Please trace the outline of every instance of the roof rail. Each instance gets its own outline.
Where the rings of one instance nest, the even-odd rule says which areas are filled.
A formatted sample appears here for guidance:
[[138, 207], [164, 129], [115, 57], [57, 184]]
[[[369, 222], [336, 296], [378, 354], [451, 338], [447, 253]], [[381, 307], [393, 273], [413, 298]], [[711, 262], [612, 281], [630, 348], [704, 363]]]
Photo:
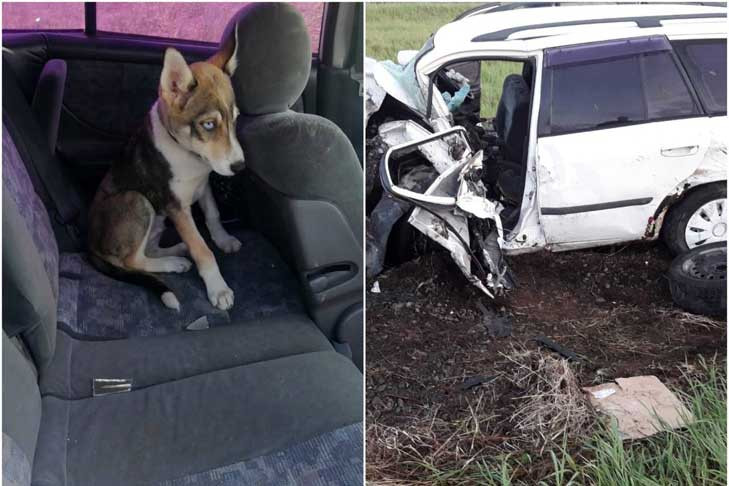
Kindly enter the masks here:
[[606, 24], [620, 22], [635, 22], [639, 28], [643, 28], [660, 27], [663, 20], [691, 19], [720, 18], [725, 18], [727, 14], [715, 13], [708, 13], [706, 14], [655, 15], [648, 16], [630, 17], [620, 17], [596, 19], [588, 19], [540, 24], [524, 25], [500, 30], [479, 35], [470, 40], [473, 42], [482, 42], [505, 41], [513, 34], [524, 31], [547, 28], [567, 27], [583, 25], [602, 24]]

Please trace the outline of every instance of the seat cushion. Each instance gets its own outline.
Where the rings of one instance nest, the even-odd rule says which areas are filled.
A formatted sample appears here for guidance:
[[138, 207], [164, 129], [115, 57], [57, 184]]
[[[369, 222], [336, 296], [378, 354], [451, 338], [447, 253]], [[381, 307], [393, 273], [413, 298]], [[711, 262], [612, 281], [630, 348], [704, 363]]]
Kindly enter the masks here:
[[356, 423], [325, 433], [314, 438], [269, 455], [256, 458], [231, 465], [159, 483], [159, 486], [199, 486], [203, 485], [226, 486], [253, 485], [264, 486], [292, 485], [311, 486], [353, 485], [362, 484], [363, 456], [363, 434], [362, 423]]
[[99, 272], [89, 264], [84, 253], [62, 253], [60, 260], [60, 286], [58, 310], [58, 319], [60, 327], [72, 334], [90, 337], [117, 338], [158, 335], [181, 330], [194, 323], [212, 327], [261, 318], [284, 315], [304, 315], [304, 307], [299, 295], [298, 283], [292, 273], [273, 247], [258, 233], [242, 230], [233, 233], [242, 243], [241, 251], [227, 255], [211, 245], [224, 278], [235, 294], [235, 305], [227, 311], [218, 310], [209, 303], [203, 281], [194, 268], [183, 274], [160, 274], [176, 295], [182, 306], [179, 312], [164, 307], [155, 294], [146, 289], [113, 279]]
[[[33, 485], [43, 486], [155, 484], [269, 455], [362, 420], [362, 375], [349, 360], [333, 351], [324, 351], [270, 360], [199, 375], [130, 392], [77, 400], [65, 400], [50, 396], [43, 397], [43, 414], [33, 471]], [[361, 449], [353, 445], [349, 450], [351, 460], [361, 457]], [[278, 467], [263, 460], [262, 465], [271, 468]]]
[[92, 396], [92, 381], [97, 378], [116, 379], [131, 379], [133, 389], [140, 389], [205, 373], [287, 356], [320, 351], [332, 351], [332, 346], [315, 325], [306, 317], [287, 316], [247, 322], [239, 325], [223, 326], [197, 331], [187, 331], [161, 336], [99, 341], [85, 341], [74, 339], [62, 331], [58, 333], [55, 357], [49, 366], [41, 375], [40, 384], [41, 394], [70, 399], [88, 398]]

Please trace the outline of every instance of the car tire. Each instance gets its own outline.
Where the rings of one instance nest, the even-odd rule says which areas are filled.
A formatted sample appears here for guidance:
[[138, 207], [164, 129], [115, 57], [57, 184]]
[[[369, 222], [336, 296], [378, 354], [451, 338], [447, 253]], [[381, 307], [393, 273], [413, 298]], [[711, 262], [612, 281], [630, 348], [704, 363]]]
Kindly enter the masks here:
[[671, 264], [668, 273], [669, 286], [674, 303], [689, 312], [696, 314], [721, 317], [726, 315], [727, 303], [726, 271], [727, 265], [727, 247], [726, 242], [719, 242], [699, 246], [675, 258]]
[[[663, 226], [662, 237], [665, 243], [674, 255], [679, 255], [702, 244], [713, 243], [719, 241], [726, 242], [726, 204], [727, 190], [726, 183], [715, 183], [699, 187], [670, 209]], [[692, 231], [689, 225], [691, 221], [706, 221], [706, 229], [703, 235], [694, 237], [693, 241], [687, 240], [687, 230]], [[714, 213], [711, 221], [707, 220], [705, 210], [716, 211], [717, 207], [721, 209], [720, 214]], [[702, 236], [708, 237], [706, 239], [698, 240]], [[700, 230], [701, 228], [696, 227], [692, 230]]]

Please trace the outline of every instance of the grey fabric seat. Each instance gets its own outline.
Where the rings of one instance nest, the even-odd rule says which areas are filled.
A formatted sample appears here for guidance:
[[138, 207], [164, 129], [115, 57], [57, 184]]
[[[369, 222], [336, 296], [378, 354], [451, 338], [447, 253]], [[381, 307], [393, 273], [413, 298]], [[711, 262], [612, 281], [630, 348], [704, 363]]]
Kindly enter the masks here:
[[235, 56], [236, 66], [232, 80], [240, 113], [237, 129], [238, 138], [246, 156], [247, 171], [234, 178], [241, 193], [248, 198], [248, 206], [258, 208], [250, 217], [252, 225], [276, 246], [299, 279], [307, 312], [327, 336], [350, 345], [356, 363], [361, 366], [362, 331], [363, 213], [363, 172], [355, 151], [345, 134], [334, 122], [320, 116], [293, 112], [291, 108], [306, 87], [311, 67], [311, 44], [305, 21], [296, 8], [284, 3], [257, 3], [247, 5], [230, 21], [222, 37], [222, 43], [234, 36], [237, 41]]
[[51, 362], [40, 376], [40, 389], [42, 394], [68, 399], [79, 399], [92, 397], [92, 381], [97, 378], [131, 379], [135, 390], [209, 372], [301, 354], [328, 351], [332, 351], [332, 346], [311, 321], [303, 317], [287, 316], [256, 321], [250, 321], [242, 325], [224, 326], [198, 331], [181, 332], [168, 335], [116, 340], [98, 340], [86, 341], [75, 339], [64, 332], [58, 332], [56, 339], [56, 349]]
[[242, 230], [232, 232], [242, 243], [241, 251], [229, 255], [213, 248], [224, 278], [235, 293], [236, 305], [227, 311], [218, 310], [209, 303], [203, 282], [195, 270], [180, 274], [162, 274], [161, 278], [174, 290], [181, 303], [180, 312], [172, 312], [160, 304], [157, 297], [145, 289], [115, 280], [102, 274], [90, 265], [84, 253], [61, 253], [59, 262], [60, 272], [58, 321], [63, 329], [77, 336], [115, 338], [158, 335], [179, 331], [193, 323], [212, 327], [270, 317], [306, 314], [299, 292], [298, 284], [288, 266], [280, 257], [277, 251], [258, 233]]

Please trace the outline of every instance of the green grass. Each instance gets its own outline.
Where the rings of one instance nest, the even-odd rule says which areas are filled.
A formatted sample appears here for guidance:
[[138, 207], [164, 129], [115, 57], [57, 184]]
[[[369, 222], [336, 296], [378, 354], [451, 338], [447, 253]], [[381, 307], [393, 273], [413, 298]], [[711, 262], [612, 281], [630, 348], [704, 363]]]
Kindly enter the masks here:
[[[396, 61], [397, 51], [411, 49], [419, 50], [430, 35], [464, 11], [480, 4], [477, 3], [419, 3], [415, 4], [405, 3], [366, 3], [366, 52], [368, 56], [378, 60], [388, 59]], [[491, 118], [495, 115], [496, 107], [501, 95], [501, 89], [504, 77], [510, 73], [521, 73], [521, 64], [501, 61], [483, 61], [481, 71], [481, 118]]]
[[683, 429], [664, 432], [650, 438], [629, 442], [621, 441], [616, 429], [607, 426], [601, 429], [578, 451], [567, 452], [565, 444], [549, 452], [547, 468], [552, 471], [537, 479], [529, 472], [534, 468], [545, 469], [545, 463], [536, 456], [511, 454], [498, 459], [475, 461], [465, 468], [460, 465], [451, 470], [435, 470], [429, 465], [430, 477], [424, 479], [435, 484], [482, 484], [488, 486], [536, 485], [541, 486], [709, 486], [727, 484], [726, 454], [727, 450], [726, 378], [724, 373], [713, 366], [705, 366], [703, 376], [688, 378], [688, 392], [680, 394], [694, 417], [694, 422]]
[[366, 55], [379, 60], [389, 59], [396, 60], [397, 51], [409, 49], [419, 50], [430, 35], [443, 25], [451, 21], [462, 12], [480, 4], [476, 3], [366, 3]]

